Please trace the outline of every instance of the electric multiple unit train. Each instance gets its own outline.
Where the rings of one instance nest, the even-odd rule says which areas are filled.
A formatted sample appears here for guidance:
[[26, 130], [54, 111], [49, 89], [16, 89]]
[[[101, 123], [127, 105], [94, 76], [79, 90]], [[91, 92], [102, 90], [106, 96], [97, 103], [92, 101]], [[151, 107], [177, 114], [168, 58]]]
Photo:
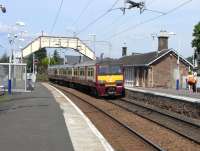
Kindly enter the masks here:
[[125, 92], [124, 87], [124, 77], [123, 66], [120, 64], [114, 62], [116, 61], [90, 61], [86, 62], [80, 63], [73, 65], [60, 65], [50, 66], [48, 69], [48, 74], [49, 80], [55, 82], [64, 83], [68, 86], [86, 90], [91, 93], [97, 96], [123, 96]]

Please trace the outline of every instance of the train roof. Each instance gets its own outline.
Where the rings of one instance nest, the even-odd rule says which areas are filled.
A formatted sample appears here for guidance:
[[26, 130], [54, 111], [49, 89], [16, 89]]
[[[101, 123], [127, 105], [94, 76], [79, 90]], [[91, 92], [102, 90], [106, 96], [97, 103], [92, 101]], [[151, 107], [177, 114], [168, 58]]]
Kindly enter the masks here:
[[66, 68], [73, 67], [73, 65], [66, 64], [64, 65], [52, 65], [48, 67], [49, 69], [60, 68]]
[[87, 61], [73, 65], [76, 67], [87, 66], [92, 66], [97, 64], [102, 65], [109, 65], [116, 64], [120, 64], [120, 62], [116, 59], [107, 58], [103, 59], [99, 59], [92, 61]]
[[109, 65], [122, 64], [116, 59], [107, 58], [100, 60], [100, 59], [88, 61], [83, 62], [72, 65], [68, 64], [64, 65], [56, 65], [50, 66], [48, 67], [49, 69], [53, 68], [51, 69], [58, 68], [62, 68], [77, 67], [91, 66], [95, 66], [96, 64], [103, 65]]

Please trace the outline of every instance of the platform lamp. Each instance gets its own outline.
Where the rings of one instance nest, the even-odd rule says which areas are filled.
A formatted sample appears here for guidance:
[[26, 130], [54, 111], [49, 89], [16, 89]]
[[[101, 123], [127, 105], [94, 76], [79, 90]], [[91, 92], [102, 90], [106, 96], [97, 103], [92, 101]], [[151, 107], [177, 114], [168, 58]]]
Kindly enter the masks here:
[[1, 11], [4, 13], [6, 13], [6, 9], [5, 6], [4, 6], [0, 4]]
[[[179, 47], [177, 51], [178, 58], [177, 61], [177, 71], [176, 84], [176, 90], [179, 90], [180, 80], [180, 60], [179, 49], [181, 49], [181, 41], [179, 37]], [[173, 32], [169, 32], [168, 34], [169, 36], [174, 35], [175, 35], [177, 34]]]
[[[19, 34], [20, 34], [19, 37], [19, 39], [17, 39], [21, 42], [24, 42], [25, 40], [23, 35], [29, 32], [25, 30], [23, 30], [23, 26], [24, 27], [27, 25], [25, 23], [21, 21], [18, 21], [15, 23], [18, 28], [22, 28], [22, 29]], [[22, 48], [20, 48], [21, 54], [21, 63], [23, 63], [23, 55]]]
[[96, 45], [96, 34], [89, 34], [88, 36], [92, 37], [93, 46], [93, 50], [95, 53]]

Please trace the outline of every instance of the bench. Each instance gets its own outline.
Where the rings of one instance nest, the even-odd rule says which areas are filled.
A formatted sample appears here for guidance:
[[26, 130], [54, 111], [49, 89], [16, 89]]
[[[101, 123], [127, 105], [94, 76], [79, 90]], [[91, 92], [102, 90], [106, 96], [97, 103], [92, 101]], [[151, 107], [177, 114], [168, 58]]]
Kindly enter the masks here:
[[0, 96], [5, 94], [5, 86], [1, 85], [0, 86]]

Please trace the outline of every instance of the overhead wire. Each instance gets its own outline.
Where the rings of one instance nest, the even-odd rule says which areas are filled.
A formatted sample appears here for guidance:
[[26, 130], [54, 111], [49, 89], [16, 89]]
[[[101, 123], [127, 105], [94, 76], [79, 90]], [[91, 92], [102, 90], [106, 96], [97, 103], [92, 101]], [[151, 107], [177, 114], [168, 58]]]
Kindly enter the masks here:
[[76, 19], [72, 24], [73, 26], [77, 24], [80, 19], [89, 7], [91, 4], [91, 3], [95, 1], [96, 0], [88, 0], [86, 4], [83, 8], [79, 15]]
[[[114, 20], [113, 21], [110, 25], [109, 23], [109, 27], [110, 27], [117, 22], [119, 22], [120, 21], [122, 17], [118, 18], [120, 17], [118, 17]], [[148, 9], [149, 10], [145, 9], [145, 11], [149, 11], [154, 12], [161, 14], [162, 14], [164, 13], [156, 10], [152, 10]], [[152, 0], [148, 1], [146, 0], [143, 2], [147, 3], [151, 3], [151, 5], [156, 1], [158, 0]], [[105, 31], [105, 32], [100, 35], [105, 35], [105, 33], [109, 33]], [[122, 24], [124, 25], [127, 23]], [[103, 28], [106, 29], [108, 28]], [[125, 16], [124, 14], [123, 16]]]
[[51, 27], [50, 33], [52, 33], [53, 32], [55, 27], [60, 14], [63, 4], [63, 1], [65, 0], [61, 0], [58, 10], [53, 23], [52, 25], [52, 29]]
[[153, 21], [158, 19], [171, 13], [172, 13], [177, 10], [184, 6], [192, 1], [193, 0], [188, 0], [184, 2], [172, 9], [163, 14], [159, 15], [143, 21], [139, 23], [134, 25], [135, 26], [131, 26], [119, 32], [114, 34], [107, 39], [110, 39], [119, 35], [126, 32], [134, 29], [139, 27], [140, 26]]
[[88, 24], [77, 33], [76, 32], [76, 36], [88, 29], [89, 27], [93, 25], [105, 16], [110, 12], [112, 11], [112, 10], [116, 5], [119, 1], [120, 0], [116, 0], [112, 5], [110, 9], [109, 9], [101, 15]]

